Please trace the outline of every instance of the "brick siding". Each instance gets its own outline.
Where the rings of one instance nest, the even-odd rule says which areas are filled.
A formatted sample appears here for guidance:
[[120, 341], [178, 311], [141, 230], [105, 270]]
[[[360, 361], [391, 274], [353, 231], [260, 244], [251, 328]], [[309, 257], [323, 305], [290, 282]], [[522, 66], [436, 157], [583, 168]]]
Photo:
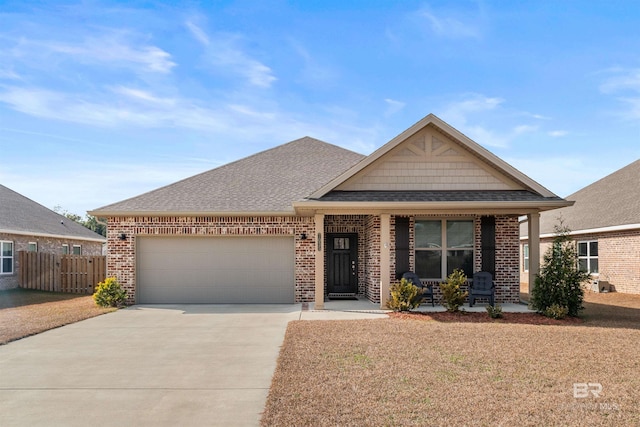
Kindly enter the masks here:
[[[295, 302], [309, 302], [314, 300], [315, 278], [315, 246], [316, 242], [314, 221], [313, 217], [288, 217], [113, 217], [108, 219], [108, 236], [107, 271], [109, 276], [115, 276], [128, 292], [128, 303], [134, 303], [136, 292], [136, 236], [243, 236], [294, 236], [295, 244]], [[120, 241], [119, 236], [123, 233], [128, 237]], [[307, 238], [301, 239], [303, 232]]]
[[[315, 298], [315, 253], [316, 243], [314, 217], [113, 217], [108, 219], [108, 244], [107, 265], [108, 275], [116, 277], [128, 292], [130, 304], [135, 302], [136, 286], [136, 237], [141, 236], [253, 236], [259, 235], [295, 236], [295, 302], [312, 302]], [[375, 302], [380, 302], [380, 217], [376, 215], [326, 215], [325, 220], [325, 236], [330, 233], [358, 233], [358, 293]], [[519, 298], [518, 265], [518, 222], [516, 217], [497, 216], [496, 221], [496, 239], [498, 247], [496, 254], [497, 281], [496, 302], [517, 302]], [[475, 242], [474, 268], [477, 272], [481, 268], [480, 233], [480, 216], [474, 216]], [[395, 279], [395, 217], [391, 216], [390, 248], [391, 260], [389, 280], [393, 283]], [[414, 231], [415, 220], [410, 217], [410, 248], [414, 247], [415, 238]], [[414, 253], [410, 250], [410, 265], [413, 270], [415, 266]], [[124, 240], [118, 239], [122, 232], [128, 237]], [[435, 285], [434, 290], [439, 298], [439, 287]], [[304, 240], [300, 239], [303, 232], [308, 237]], [[446, 218], [469, 217], [460, 215]], [[325, 240], [323, 247], [327, 247]]]

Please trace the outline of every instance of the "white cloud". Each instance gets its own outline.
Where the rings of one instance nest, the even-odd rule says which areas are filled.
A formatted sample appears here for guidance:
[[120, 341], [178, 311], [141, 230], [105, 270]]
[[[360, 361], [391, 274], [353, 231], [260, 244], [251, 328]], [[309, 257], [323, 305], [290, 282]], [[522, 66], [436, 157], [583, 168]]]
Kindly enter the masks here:
[[241, 36], [219, 33], [215, 33], [211, 35], [191, 21], [188, 21], [184, 23], [195, 39], [199, 41], [205, 50], [205, 57], [217, 70], [226, 70], [243, 77], [252, 85], [258, 87], [269, 88], [277, 79], [273, 74], [272, 69], [261, 62], [251, 57], [243, 51], [240, 45]]
[[142, 90], [138, 89], [121, 86], [117, 86], [111, 89], [114, 93], [118, 93], [126, 96], [129, 98], [154, 104], [165, 106], [172, 106], [176, 104], [176, 100], [169, 98], [162, 98], [158, 97], [147, 91]]
[[385, 116], [388, 117], [402, 110], [406, 105], [406, 103], [388, 98], [384, 100], [387, 105], [387, 108], [385, 112]]
[[525, 125], [519, 125], [515, 127], [514, 127], [512, 131], [513, 136], [514, 135], [519, 135], [527, 133], [536, 132], [539, 128], [539, 126]]
[[569, 134], [569, 132], [564, 130], [553, 130], [555, 131], [550, 131], [549, 130], [548, 135], [555, 138], [559, 137], [563, 137]]
[[[489, 97], [479, 94], [466, 94], [462, 99], [449, 103], [440, 114], [441, 118], [450, 123], [475, 141], [483, 145], [501, 148], [508, 147], [511, 141], [520, 136], [539, 131], [540, 126], [528, 124], [514, 124], [510, 126], [504, 124], [513, 116], [517, 117], [528, 116], [528, 113], [523, 113], [507, 111], [503, 108], [504, 99], [496, 97]], [[490, 129], [487, 124], [477, 124], [497, 121], [501, 124], [495, 126], [496, 129]], [[503, 130], [495, 130], [501, 128]]]
[[602, 72], [610, 75], [599, 87], [600, 91], [607, 95], [615, 95], [616, 99], [623, 104], [626, 108], [622, 111], [615, 113], [624, 119], [633, 121], [640, 120], [640, 69], [613, 68]]
[[[48, 58], [53, 53], [58, 61], [63, 56], [72, 57], [80, 63], [98, 63], [102, 66], [119, 67], [129, 67], [140, 71], [167, 74], [177, 64], [171, 60], [171, 54], [155, 46], [147, 45], [138, 45], [128, 38], [132, 37], [128, 33], [112, 32], [99, 36], [88, 37], [77, 43], [65, 43], [56, 41], [34, 40], [22, 38], [12, 51], [12, 55], [15, 60], [30, 60], [33, 67], [43, 58]], [[40, 66], [47, 66], [50, 64], [44, 63]]]
[[606, 94], [618, 93], [619, 92], [629, 90], [636, 92], [640, 92], [640, 69], [630, 69], [626, 70], [619, 69], [612, 71], [616, 74], [606, 79], [600, 86], [600, 91]]
[[458, 19], [453, 17], [445, 17], [437, 16], [432, 12], [427, 10], [419, 11], [419, 16], [425, 18], [432, 31], [438, 36], [448, 38], [479, 38], [481, 33], [475, 25], [467, 23], [464, 23]]
[[209, 38], [203, 30], [192, 22], [188, 21], [185, 24], [195, 39], [205, 46], [209, 46], [210, 42]]

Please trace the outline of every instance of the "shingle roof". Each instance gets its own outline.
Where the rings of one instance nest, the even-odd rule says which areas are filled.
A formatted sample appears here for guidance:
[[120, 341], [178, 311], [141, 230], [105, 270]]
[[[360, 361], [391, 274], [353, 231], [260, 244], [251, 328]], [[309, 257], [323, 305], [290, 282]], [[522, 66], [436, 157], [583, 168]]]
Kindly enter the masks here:
[[545, 197], [526, 190], [474, 191], [466, 190], [468, 191], [333, 191], [320, 198], [319, 201], [358, 202], [465, 202], [525, 202], [560, 201], [563, 199], [557, 197]]
[[64, 236], [75, 239], [86, 240], [105, 240], [102, 236], [67, 218], [0, 184], [0, 231], [11, 233], [41, 235]]
[[310, 137], [305, 137], [273, 148], [130, 199], [99, 208], [91, 212], [95, 215], [149, 213], [294, 213], [292, 203], [307, 196], [364, 158], [362, 155]]
[[553, 233], [554, 227], [558, 222], [559, 215], [564, 219], [564, 223], [573, 231], [631, 224], [640, 224], [640, 159], [625, 167], [574, 193], [565, 198], [570, 201], [576, 201], [572, 207], [563, 208], [542, 214], [540, 224], [541, 234]]

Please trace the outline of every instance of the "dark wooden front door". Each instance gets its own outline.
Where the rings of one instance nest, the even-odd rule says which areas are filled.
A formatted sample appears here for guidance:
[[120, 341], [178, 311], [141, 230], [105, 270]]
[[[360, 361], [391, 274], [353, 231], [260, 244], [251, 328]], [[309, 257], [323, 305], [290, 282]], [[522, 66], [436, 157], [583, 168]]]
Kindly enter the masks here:
[[356, 294], [358, 287], [358, 273], [357, 258], [358, 250], [357, 245], [358, 241], [357, 234], [327, 234], [327, 289], [330, 294], [341, 294], [343, 293]]

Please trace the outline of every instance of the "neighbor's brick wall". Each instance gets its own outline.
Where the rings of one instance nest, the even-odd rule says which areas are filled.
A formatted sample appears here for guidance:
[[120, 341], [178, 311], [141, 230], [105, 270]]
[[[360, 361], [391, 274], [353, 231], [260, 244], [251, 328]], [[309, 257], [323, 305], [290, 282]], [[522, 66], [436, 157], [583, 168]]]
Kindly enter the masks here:
[[62, 244], [68, 244], [71, 252], [73, 245], [81, 245], [81, 250], [83, 255], [102, 255], [102, 251], [103, 243], [99, 242], [85, 241], [74, 239], [65, 239], [41, 236], [28, 236], [4, 233], [0, 233], [0, 240], [13, 242], [14, 252], [14, 270], [13, 274], [4, 274], [0, 275], [0, 290], [16, 288], [20, 285], [18, 281], [20, 265], [18, 257], [18, 251], [27, 251], [30, 242], [36, 242], [38, 252], [53, 253], [62, 255]]
[[[575, 242], [598, 240], [598, 253], [599, 275], [593, 277], [609, 283], [616, 292], [635, 294], [640, 294], [640, 230], [622, 231], [576, 235], [572, 237]], [[546, 238], [541, 240], [540, 256], [541, 262], [545, 252], [551, 245], [554, 238]], [[528, 286], [528, 276], [522, 272], [521, 281]], [[527, 243], [523, 240], [522, 244]]]
[[[313, 217], [110, 217], [108, 221], [108, 234], [107, 272], [109, 276], [115, 276], [128, 292], [128, 303], [135, 303], [136, 279], [136, 237], [141, 236], [246, 236], [266, 235], [295, 236], [295, 302], [310, 302], [314, 300], [315, 276], [315, 226]], [[123, 242], [117, 238], [122, 232], [128, 236]], [[303, 232], [307, 235], [306, 241], [299, 238]]]

